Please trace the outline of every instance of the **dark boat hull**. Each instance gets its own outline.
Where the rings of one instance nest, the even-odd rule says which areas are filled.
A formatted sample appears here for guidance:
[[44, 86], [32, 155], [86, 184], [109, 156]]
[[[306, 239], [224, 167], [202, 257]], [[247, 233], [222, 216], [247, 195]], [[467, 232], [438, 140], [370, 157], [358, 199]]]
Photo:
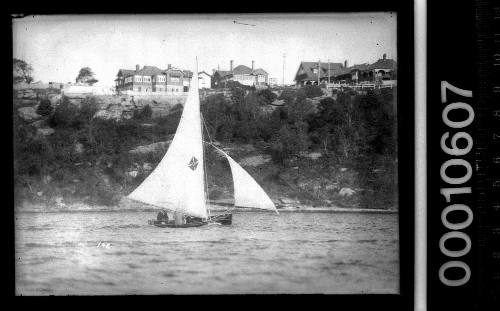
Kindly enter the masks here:
[[186, 224], [176, 225], [173, 220], [166, 223], [164, 221], [152, 220], [148, 220], [148, 224], [163, 228], [181, 228], [198, 227], [206, 225], [210, 223], [217, 223], [223, 225], [232, 225], [232, 213], [225, 213], [227, 214], [214, 215], [209, 217], [208, 221], [203, 221], [198, 218], [191, 218]]
[[153, 224], [154, 225], [158, 227], [165, 228], [181, 228], [198, 227], [203, 226], [208, 224], [208, 222], [187, 223], [185, 224], [177, 225], [174, 223], [168, 223], [155, 221]]

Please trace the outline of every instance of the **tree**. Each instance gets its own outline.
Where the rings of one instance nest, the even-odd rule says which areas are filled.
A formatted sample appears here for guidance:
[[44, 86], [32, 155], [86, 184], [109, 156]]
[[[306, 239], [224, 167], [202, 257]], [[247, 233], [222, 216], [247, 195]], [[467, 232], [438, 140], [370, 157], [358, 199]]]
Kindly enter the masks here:
[[322, 99], [318, 107], [318, 112], [315, 117], [308, 118], [311, 130], [312, 139], [320, 143], [326, 153], [330, 150], [335, 152], [341, 159], [348, 160], [355, 155], [359, 156], [366, 148], [365, 132], [370, 123], [360, 121], [359, 107], [353, 103], [352, 96], [342, 92], [338, 94], [336, 101], [331, 98]]
[[30, 83], [34, 80], [32, 76], [33, 69], [31, 65], [22, 60], [14, 58], [13, 61], [13, 82], [17, 84], [18, 83], [24, 82], [29, 84]]
[[289, 122], [304, 121], [308, 118], [308, 116], [315, 112], [315, 107], [311, 100], [298, 96], [295, 101], [290, 101], [287, 105], [287, 109]]
[[152, 110], [149, 104], [147, 104], [140, 110], [134, 110], [134, 118], [137, 120], [150, 120], [152, 116]]
[[245, 97], [245, 93], [246, 93], [244, 89], [237, 87], [236, 87], [232, 89], [231, 100], [232, 100], [234, 104], [238, 105], [243, 103]]
[[212, 139], [218, 137], [223, 126], [229, 116], [230, 109], [231, 103], [221, 94], [217, 94], [209, 96], [201, 102], [201, 107], [205, 125], [209, 134]]
[[81, 69], [80, 69], [79, 73], [76, 79], [76, 83], [84, 83], [92, 86], [94, 84], [98, 82], [99, 81], [94, 78], [94, 74], [92, 71], [89, 67], [85, 67]]
[[54, 112], [51, 118], [50, 122], [53, 127], [70, 127], [75, 126], [80, 123], [78, 119], [79, 115], [79, 107], [76, 105], [70, 102], [69, 98], [63, 95], [62, 101], [57, 107]]
[[[381, 155], [394, 155], [396, 151], [396, 141], [397, 137], [396, 126], [396, 112], [394, 104], [394, 97], [391, 92], [377, 93], [371, 90], [364, 96], [360, 96], [355, 99], [360, 113], [360, 118], [364, 124], [366, 124], [366, 138], [368, 147], [372, 149], [371, 151]], [[378, 107], [378, 109], [373, 109], [373, 107]]]
[[47, 116], [51, 114], [53, 110], [50, 100], [46, 99], [42, 99], [39, 104], [36, 113], [42, 116]]
[[279, 131], [272, 136], [271, 141], [271, 154], [274, 162], [286, 166], [288, 159], [298, 155], [302, 152], [307, 150], [310, 145], [310, 141], [307, 134], [308, 128], [307, 123], [299, 121], [292, 124], [283, 124]]
[[294, 89], [290, 89], [288, 88], [283, 90], [278, 99], [283, 100], [284, 100], [285, 104], [288, 105], [289, 105], [294, 102], [297, 96], [297, 91]]
[[258, 96], [262, 99], [263, 104], [271, 104], [277, 97], [277, 95], [270, 90], [269, 89], [265, 89], [258, 92]]
[[94, 117], [99, 109], [99, 104], [95, 97], [88, 97], [84, 99], [80, 108], [79, 117], [81, 123], [86, 127], [87, 139], [86, 139], [91, 148], [93, 148], [94, 140], [95, 142], [94, 135]]
[[308, 98], [312, 98], [322, 96], [323, 94], [323, 92], [320, 87], [319, 87], [315, 85], [306, 85], [299, 91], [301, 91], [305, 92], [305, 96]]
[[321, 100], [318, 107], [318, 111], [316, 116], [309, 118], [309, 126], [311, 133], [311, 138], [312, 140], [320, 143], [326, 154], [331, 147], [332, 139], [332, 134], [335, 124], [338, 120], [338, 116], [335, 110], [335, 101], [329, 97]]

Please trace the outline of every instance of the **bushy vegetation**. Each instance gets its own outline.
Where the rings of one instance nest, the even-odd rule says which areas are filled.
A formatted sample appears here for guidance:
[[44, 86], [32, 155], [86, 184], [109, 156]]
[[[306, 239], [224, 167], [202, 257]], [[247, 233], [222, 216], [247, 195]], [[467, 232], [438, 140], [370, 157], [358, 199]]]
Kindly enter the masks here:
[[[271, 155], [274, 167], [269, 168], [275, 181], [280, 180], [281, 172], [288, 172], [294, 167], [305, 165], [303, 177], [307, 179], [322, 178], [355, 188], [363, 189], [359, 204], [364, 207], [376, 204], [386, 206], [395, 205], [397, 151], [395, 90], [370, 91], [364, 95], [351, 92], [337, 92], [335, 98], [325, 97], [319, 100], [315, 99], [321, 91], [316, 85], [300, 89], [286, 89], [278, 96], [270, 90], [254, 91], [235, 86], [229, 98], [221, 94], [209, 96], [200, 103], [206, 129], [205, 138], [227, 143], [239, 143], [252, 144], [261, 151]], [[38, 191], [31, 186], [49, 176], [57, 186], [51, 189], [64, 189], [73, 196], [94, 204], [116, 204], [119, 194], [131, 190], [147, 176], [141, 169], [137, 178], [130, 178], [125, 174], [132, 167], [145, 162], [151, 163], [153, 167], [161, 160], [163, 153], [140, 154], [132, 155], [128, 151], [138, 146], [167, 140], [175, 133], [184, 106], [180, 104], [173, 107], [167, 115], [153, 119], [150, 106], [135, 110], [132, 118], [119, 120], [94, 118], [100, 104], [93, 98], [88, 98], [78, 105], [64, 97], [53, 112], [49, 110], [50, 102], [41, 102], [38, 109], [55, 132], [41, 140], [35, 128], [26, 124], [16, 116], [14, 120], [14, 162], [16, 190], [16, 198], [30, 199]], [[322, 159], [313, 163], [304, 159], [303, 155], [311, 152], [321, 152]], [[312, 198], [322, 198], [312, 187], [306, 194]], [[283, 99], [284, 106], [269, 105], [276, 99]], [[347, 168], [348, 172], [336, 173], [342, 168]], [[22, 193], [18, 189], [31, 189]]]
[[142, 120], [146, 121], [151, 119], [152, 115], [152, 110], [150, 106], [148, 105], [146, 105], [141, 109], [134, 110], [134, 118], [138, 120]]
[[270, 112], [261, 108], [269, 106], [270, 99], [277, 99], [268, 93], [250, 92], [245, 95], [243, 91], [234, 92], [230, 100], [220, 95], [209, 96], [202, 104], [202, 111], [211, 137], [222, 142], [231, 142], [252, 143], [258, 146], [266, 146], [265, 150], [270, 153], [274, 162], [285, 169], [297, 161], [301, 154], [313, 151], [319, 151], [326, 157], [322, 162], [327, 163], [326, 168], [345, 167], [358, 172], [356, 186], [365, 190], [360, 205], [371, 206], [376, 202], [387, 205], [394, 204], [397, 179], [395, 179], [397, 151], [395, 91], [391, 90], [370, 91], [366, 94], [360, 95], [355, 92], [338, 92], [335, 99], [328, 96], [315, 103], [310, 99], [318, 96], [316, 85], [308, 88], [284, 90], [278, 98], [284, 100], [284, 106], [275, 108]]
[[36, 113], [42, 116], [47, 116], [51, 114], [53, 110], [50, 100], [46, 99], [42, 99], [39, 104]]
[[315, 85], [307, 85], [299, 90], [302, 92], [304, 92], [304, 93], [307, 98], [311, 98], [318, 97], [323, 95], [323, 92], [320, 87], [319, 87]]
[[[17, 190], [24, 188], [48, 176], [58, 186], [51, 188], [67, 189], [73, 197], [83, 198], [87, 203], [110, 205], [116, 204], [119, 194], [119, 185], [126, 186], [125, 173], [135, 162], [155, 161], [156, 164], [161, 157], [150, 155], [130, 157], [128, 151], [139, 145], [165, 140], [168, 135], [174, 133], [182, 111], [182, 105], [173, 108], [174, 112], [160, 119], [151, 120], [151, 108], [147, 105], [136, 114], [137, 118], [119, 120], [94, 118], [99, 105], [94, 98], [88, 98], [80, 104], [72, 103], [68, 98], [64, 97], [52, 114], [46, 116], [46, 123], [56, 131], [43, 139], [37, 136], [35, 127], [26, 124], [16, 115], [14, 119], [14, 173]], [[37, 190], [16, 193], [16, 199], [29, 199], [35, 195]], [[152, 121], [152, 127], [142, 126], [144, 121]], [[138, 185], [133, 182], [130, 186]]]
[[250, 86], [244, 85], [237, 81], [236, 81], [228, 80], [230, 81], [225, 81], [217, 85], [216, 88], [226, 88], [231, 89], [238, 88], [242, 89], [246, 91], [254, 91], [256, 90], [255, 86]]

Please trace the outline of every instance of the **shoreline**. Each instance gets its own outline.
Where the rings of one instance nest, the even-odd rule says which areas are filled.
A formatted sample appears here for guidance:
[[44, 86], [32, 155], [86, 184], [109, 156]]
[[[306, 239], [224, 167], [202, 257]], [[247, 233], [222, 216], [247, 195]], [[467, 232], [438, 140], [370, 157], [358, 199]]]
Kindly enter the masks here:
[[[91, 207], [87, 206], [85, 207], [66, 206], [62, 207], [58, 207], [48, 208], [44, 207], [36, 208], [15, 208], [13, 213], [53, 213], [92, 212], [149, 212], [154, 213], [158, 211], [158, 209], [149, 207], [143, 208], [139, 208], [135, 207], [131, 208], [107, 207]], [[397, 214], [399, 210], [389, 209], [377, 209], [355, 208], [329, 207], [314, 207], [307, 206], [303, 207], [295, 207], [279, 208], [277, 209], [278, 213], [316, 213], [314, 212], [323, 213], [380, 213]], [[251, 208], [235, 208], [229, 211], [236, 214], [241, 213], [265, 213], [276, 214], [272, 211], [263, 210]], [[210, 210], [214, 212], [225, 212], [228, 210], [223, 207], [212, 207]]]

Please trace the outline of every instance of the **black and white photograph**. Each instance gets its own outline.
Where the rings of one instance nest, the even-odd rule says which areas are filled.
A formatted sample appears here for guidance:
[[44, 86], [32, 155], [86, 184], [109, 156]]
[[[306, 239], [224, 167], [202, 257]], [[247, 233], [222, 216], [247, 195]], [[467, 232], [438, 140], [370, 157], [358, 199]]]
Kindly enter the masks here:
[[398, 12], [375, 12], [214, 14], [130, 14], [28, 15], [12, 18], [13, 111], [12, 116], [13, 144], [15, 287], [16, 296], [224, 294], [401, 294], [400, 211], [411, 207], [400, 204], [400, 140], [398, 112], [412, 105], [399, 102], [398, 84], [398, 45]]

